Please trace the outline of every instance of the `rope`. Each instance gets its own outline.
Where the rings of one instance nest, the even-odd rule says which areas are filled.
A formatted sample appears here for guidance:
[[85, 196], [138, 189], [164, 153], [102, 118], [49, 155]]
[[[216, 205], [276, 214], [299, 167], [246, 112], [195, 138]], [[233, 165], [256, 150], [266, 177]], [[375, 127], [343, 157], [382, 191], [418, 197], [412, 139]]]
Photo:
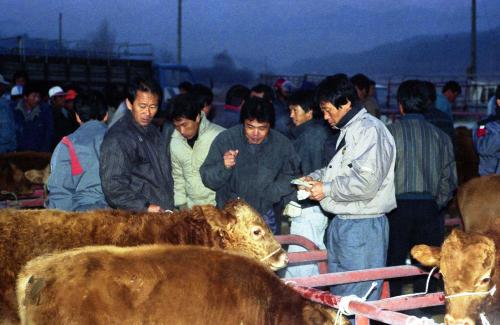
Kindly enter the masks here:
[[484, 312], [479, 314], [480, 318], [480, 319], [482, 323], [482, 325], [490, 325], [490, 323], [486, 317]]
[[429, 285], [432, 274], [434, 273], [437, 268], [437, 265], [435, 268], [434, 266], [428, 274], [428, 278], [427, 276], [425, 291], [424, 292], [420, 292], [408, 294], [391, 297], [391, 298], [398, 297], [408, 297], [420, 295], [424, 295], [428, 293]]
[[351, 316], [355, 314], [349, 310], [349, 306], [350, 302], [355, 301], [364, 302], [367, 298], [377, 286], [377, 282], [372, 282], [371, 286], [370, 287], [362, 298], [359, 297], [355, 295], [352, 295], [341, 297], [340, 301], [338, 304], [338, 312], [337, 312], [335, 320], [334, 325], [339, 324], [340, 316], [340, 315]]
[[433, 319], [425, 317], [419, 318], [415, 316], [411, 316], [407, 318], [405, 322], [405, 325], [434, 325], [439, 324], [437, 325], [442, 325], [442, 323], [435, 323]]
[[278, 252], [282, 249], [281, 246], [278, 248], [277, 249], [266, 256], [260, 259], [260, 261], [264, 261]]
[[489, 295], [493, 296], [495, 294], [496, 290], [496, 285], [494, 285], [491, 289], [487, 291], [475, 292], [464, 292], [446, 296], [444, 297], [447, 299], [458, 297], [471, 296], [478, 296]]

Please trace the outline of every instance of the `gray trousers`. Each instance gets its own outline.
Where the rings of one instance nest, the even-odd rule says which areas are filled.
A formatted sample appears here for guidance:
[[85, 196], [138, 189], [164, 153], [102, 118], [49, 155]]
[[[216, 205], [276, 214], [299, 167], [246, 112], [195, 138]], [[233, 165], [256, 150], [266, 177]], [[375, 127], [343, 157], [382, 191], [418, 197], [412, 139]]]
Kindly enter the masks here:
[[[366, 269], [384, 267], [386, 263], [388, 246], [389, 232], [389, 227], [386, 215], [382, 215], [374, 218], [356, 219], [343, 219], [336, 216], [331, 222], [328, 228], [327, 233], [328, 267], [330, 273], [359, 270]], [[359, 297], [363, 297], [370, 287], [372, 281], [335, 285], [330, 288], [331, 293], [337, 295], [342, 296], [355, 295]], [[383, 280], [378, 280], [376, 289], [370, 294], [367, 300], [376, 300], [380, 299]]]

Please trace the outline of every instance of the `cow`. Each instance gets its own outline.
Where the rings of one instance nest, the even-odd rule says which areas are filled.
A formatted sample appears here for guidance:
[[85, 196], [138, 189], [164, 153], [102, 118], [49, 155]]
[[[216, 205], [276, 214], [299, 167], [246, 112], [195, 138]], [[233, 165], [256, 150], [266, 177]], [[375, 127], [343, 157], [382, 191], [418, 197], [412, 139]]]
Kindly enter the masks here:
[[474, 231], [483, 232], [492, 219], [500, 218], [500, 175], [490, 175], [472, 179], [458, 189], [457, 195], [458, 205], [461, 213], [465, 231]]
[[32, 174], [47, 174], [46, 178], [48, 178], [48, 173], [45, 171], [49, 168], [51, 156], [51, 153], [35, 152], [28, 151], [26, 152], [16, 152], [0, 154], [0, 190], [18, 195], [28, 195], [33, 192], [32, 185], [35, 184], [43, 184], [44, 180], [42, 178], [36, 179], [30, 178]]
[[334, 324], [335, 313], [327, 308], [307, 300], [281, 281], [275, 274], [253, 259], [219, 250], [192, 246], [146, 245], [135, 247], [95, 246], [79, 248], [56, 254], [48, 254], [33, 259], [22, 269], [17, 281], [17, 297], [22, 324], [179, 324], [330, 324]]
[[147, 213], [110, 210], [79, 212], [67, 212], [56, 210], [0, 210], [0, 315], [14, 323], [16, 319], [15, 278], [22, 266], [29, 260], [37, 256], [59, 250], [92, 245], [136, 246], [142, 244], [164, 243], [177, 244], [201, 245], [234, 251], [256, 258], [274, 270], [284, 267], [288, 261], [287, 256], [260, 215], [244, 201], [236, 200], [227, 203], [224, 209], [220, 210], [210, 205], [196, 206], [189, 210], [172, 213]]
[[469, 233], [456, 229], [448, 236], [440, 248], [423, 245], [417, 245], [412, 248], [411, 253], [413, 257], [425, 266], [438, 266], [443, 277], [446, 299], [446, 308], [445, 323], [449, 325], [475, 325], [481, 312], [485, 312], [490, 324], [500, 324], [500, 290], [494, 291], [495, 286], [500, 286], [500, 218], [491, 222], [489, 229], [485, 230], [484, 234], [473, 232]]

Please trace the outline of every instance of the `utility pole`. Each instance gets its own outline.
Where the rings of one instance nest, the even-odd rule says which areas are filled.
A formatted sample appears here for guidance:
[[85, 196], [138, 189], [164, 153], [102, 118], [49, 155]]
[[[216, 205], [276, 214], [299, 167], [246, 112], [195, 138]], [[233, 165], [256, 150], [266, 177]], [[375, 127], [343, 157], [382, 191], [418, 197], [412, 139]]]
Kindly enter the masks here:
[[177, 32], [178, 32], [177, 56], [177, 60], [178, 64], [182, 64], [182, 0], [178, 0], [178, 28]]
[[467, 69], [467, 75], [469, 80], [476, 80], [477, 64], [477, 44], [476, 21], [476, 0], [472, 0], [471, 15], [471, 54], [469, 67]]
[[59, 13], [59, 39], [58, 37], [59, 43], [59, 51], [63, 50], [62, 49], [62, 21], [63, 17], [62, 13]]

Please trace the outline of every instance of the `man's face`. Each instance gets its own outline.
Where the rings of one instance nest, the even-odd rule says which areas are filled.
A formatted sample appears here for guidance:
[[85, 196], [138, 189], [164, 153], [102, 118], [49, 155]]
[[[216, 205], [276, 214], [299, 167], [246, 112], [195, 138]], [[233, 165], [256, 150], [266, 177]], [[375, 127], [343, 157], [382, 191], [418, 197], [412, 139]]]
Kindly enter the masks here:
[[127, 107], [130, 109], [134, 119], [140, 126], [145, 127], [149, 125], [158, 110], [158, 106], [159, 96], [155, 94], [149, 92], [137, 91], [135, 99], [133, 103], [131, 103], [127, 99]]
[[261, 144], [265, 139], [268, 135], [270, 130], [270, 122], [260, 122], [255, 119], [253, 120], [246, 119], [244, 122], [244, 133], [247, 140], [250, 144]]
[[54, 107], [58, 108], [62, 108], [64, 106], [65, 102], [65, 97], [63, 96], [53, 96], [51, 99]]
[[174, 120], [173, 123], [175, 128], [184, 138], [188, 140], [193, 138], [198, 132], [199, 127], [201, 120], [201, 118], [199, 114], [194, 121], [190, 119], [186, 118], [179, 118]]
[[322, 101], [320, 104], [320, 107], [323, 113], [324, 118], [329, 124], [332, 127], [336, 126], [342, 119], [350, 109], [351, 107], [350, 101], [349, 103], [344, 106], [339, 109], [338, 109], [330, 102], [326, 102]]
[[448, 100], [450, 103], [454, 103], [459, 95], [459, 93], [458, 92], [454, 92], [450, 90], [447, 90], [444, 94], [444, 95]]
[[312, 119], [313, 115], [313, 114], [312, 110], [310, 110], [306, 113], [300, 105], [289, 105], [290, 114], [290, 118], [291, 118], [295, 126], [298, 126]]
[[33, 92], [24, 97], [25, 101], [25, 106], [30, 109], [32, 109], [36, 107], [40, 101], [40, 94], [37, 92]]

